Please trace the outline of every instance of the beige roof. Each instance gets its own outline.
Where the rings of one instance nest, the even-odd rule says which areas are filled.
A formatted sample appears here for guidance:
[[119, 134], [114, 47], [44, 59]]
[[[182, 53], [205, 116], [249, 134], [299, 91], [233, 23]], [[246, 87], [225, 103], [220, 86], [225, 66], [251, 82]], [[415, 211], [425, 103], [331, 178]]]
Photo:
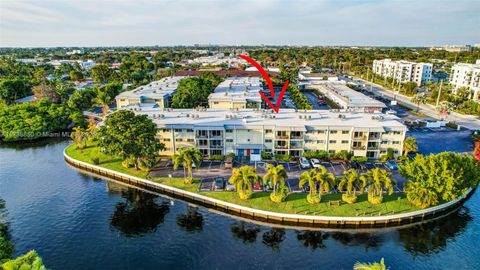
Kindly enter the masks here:
[[257, 102], [261, 102], [261, 97], [258, 92], [263, 89], [262, 84], [259, 77], [228, 77], [215, 88], [214, 93], [210, 94], [208, 98], [209, 102], [215, 101], [241, 102], [245, 103], [248, 101]]

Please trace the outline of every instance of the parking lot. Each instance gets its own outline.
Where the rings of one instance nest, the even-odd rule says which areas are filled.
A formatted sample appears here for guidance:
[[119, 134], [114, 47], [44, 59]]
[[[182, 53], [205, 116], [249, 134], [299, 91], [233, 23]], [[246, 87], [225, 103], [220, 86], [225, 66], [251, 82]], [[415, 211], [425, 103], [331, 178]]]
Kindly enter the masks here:
[[[207, 160], [201, 162], [201, 166], [193, 170], [193, 177], [202, 179], [200, 186], [200, 191], [223, 191], [227, 189], [228, 180], [232, 173], [232, 169], [225, 169], [223, 161], [211, 161]], [[259, 162], [255, 163], [246, 161], [236, 160], [233, 167], [239, 167], [245, 165], [256, 167], [256, 173], [263, 177], [267, 171], [267, 164], [271, 163], [275, 165], [283, 165], [288, 174], [287, 186], [290, 192], [306, 192], [306, 188], [300, 188], [298, 184], [300, 175], [304, 172], [311, 169], [302, 169], [297, 162]], [[162, 160], [159, 164], [150, 174], [151, 177], [184, 177], [183, 167], [181, 165], [177, 170], [173, 170], [173, 165], [168, 160]], [[369, 162], [361, 164], [357, 170], [359, 174], [377, 168], [383, 169], [392, 172], [392, 178], [397, 181], [396, 191], [402, 190], [405, 180], [399, 174], [397, 170], [392, 171], [385, 163], [379, 162]], [[325, 167], [327, 171], [333, 174], [337, 177], [342, 176], [344, 171], [352, 168], [352, 164], [345, 162], [321, 162], [321, 165]], [[260, 191], [264, 189], [262, 185], [254, 184], [254, 191]], [[331, 192], [337, 192], [333, 187]], [[218, 180], [217, 184], [214, 182]]]
[[461, 153], [471, 153], [473, 150], [473, 143], [470, 132], [469, 130], [463, 130], [459, 131], [446, 128], [440, 128], [436, 129], [430, 128], [411, 128], [407, 134], [407, 136], [413, 136], [417, 141], [418, 146], [420, 154], [441, 153], [439, 152], [449, 151]]

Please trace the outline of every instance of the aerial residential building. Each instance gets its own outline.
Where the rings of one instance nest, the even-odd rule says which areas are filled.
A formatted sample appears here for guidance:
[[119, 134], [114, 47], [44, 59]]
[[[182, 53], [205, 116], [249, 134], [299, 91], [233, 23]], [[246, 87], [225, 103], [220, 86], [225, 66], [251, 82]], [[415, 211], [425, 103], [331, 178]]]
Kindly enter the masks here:
[[392, 78], [403, 83], [410, 82], [415, 82], [419, 86], [424, 85], [431, 81], [433, 66], [431, 63], [418, 63], [406, 61], [393, 61], [390, 59], [385, 59], [381, 60], [373, 60], [373, 73], [379, 75], [383, 77]]
[[228, 153], [234, 153], [238, 156], [248, 156], [259, 154], [263, 151], [275, 154], [290, 155], [296, 157], [300, 157], [305, 150], [323, 150], [333, 154], [343, 150], [351, 152], [356, 156], [364, 156], [374, 160], [387, 153], [387, 148], [392, 148], [396, 156], [402, 154], [404, 138], [407, 130], [406, 126], [399, 122], [399, 118], [392, 115], [343, 112], [335, 112], [323, 110], [316, 110], [298, 111], [291, 109], [282, 109], [277, 115], [270, 110], [256, 109], [162, 109], [147, 107], [129, 107], [137, 114], [145, 114], [155, 122], [159, 128], [158, 137], [166, 148], [162, 154], [171, 155], [180, 149], [187, 148], [197, 148], [205, 155], [224, 155]]
[[222, 108], [226, 109], [237, 108], [241, 109], [248, 108], [261, 108], [262, 102], [261, 96], [258, 94], [263, 88], [259, 77], [228, 77], [216, 87], [213, 93], [209, 95], [208, 99], [209, 107], [212, 108]]
[[178, 82], [185, 77], [181, 76], [175, 76], [171, 77], [167, 77], [157, 81], [154, 81], [146, 85], [137, 88], [133, 90], [120, 93], [116, 98], [116, 103], [118, 108], [126, 107], [130, 105], [150, 106], [162, 108], [166, 108], [170, 106], [170, 100], [173, 95], [177, 90], [178, 86]]
[[323, 95], [340, 106], [343, 110], [344, 109], [355, 112], [380, 112], [387, 106], [382, 102], [381, 102], [352, 89], [346, 85], [345, 81], [335, 82], [330, 82], [326, 81], [324, 82], [317, 82], [309, 84], [306, 88], [313, 89], [317, 90]]
[[339, 80], [337, 75], [330, 73], [310, 73], [312, 72], [302, 73], [300, 72], [298, 76], [298, 79], [301, 81], [307, 82], [316, 81], [337, 81]]
[[452, 71], [450, 77], [450, 84], [454, 86], [454, 94], [459, 88], [464, 87], [469, 88], [472, 92], [472, 99], [476, 101], [480, 100], [479, 94], [480, 88], [480, 60], [477, 60], [475, 64], [461, 63], [456, 64], [452, 67]]

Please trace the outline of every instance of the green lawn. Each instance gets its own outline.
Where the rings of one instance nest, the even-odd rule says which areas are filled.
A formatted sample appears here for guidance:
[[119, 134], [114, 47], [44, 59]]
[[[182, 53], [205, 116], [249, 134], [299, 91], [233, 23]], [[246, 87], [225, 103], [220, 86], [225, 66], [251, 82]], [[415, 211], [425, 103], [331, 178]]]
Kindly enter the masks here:
[[340, 206], [329, 206], [328, 201], [333, 200], [341, 200], [341, 194], [330, 194], [322, 196], [322, 202], [317, 205], [308, 204], [306, 200], [306, 193], [293, 193], [289, 194], [285, 202], [277, 204], [271, 201], [267, 192], [255, 192], [249, 200], [240, 200], [236, 192], [198, 192], [200, 183], [200, 179], [194, 179], [193, 184], [185, 184], [182, 178], [157, 178], [147, 177], [147, 173], [142, 171], [138, 171], [133, 168], [126, 168], [122, 166], [122, 160], [117, 157], [113, 157], [100, 152], [99, 148], [95, 146], [90, 146], [83, 149], [77, 149], [72, 145], [66, 149], [66, 154], [75, 159], [89, 163], [92, 163], [92, 157], [99, 157], [99, 166], [124, 173], [139, 177], [146, 178], [150, 180], [177, 188], [197, 193], [214, 198], [244, 206], [267, 211], [295, 214], [301, 214], [329, 216], [372, 216], [396, 214], [414, 211], [419, 209], [409, 203], [405, 197], [404, 193], [396, 193], [390, 196], [385, 196], [383, 204], [377, 205], [373, 205], [368, 202], [366, 194], [360, 195], [357, 202], [350, 205], [342, 202]]

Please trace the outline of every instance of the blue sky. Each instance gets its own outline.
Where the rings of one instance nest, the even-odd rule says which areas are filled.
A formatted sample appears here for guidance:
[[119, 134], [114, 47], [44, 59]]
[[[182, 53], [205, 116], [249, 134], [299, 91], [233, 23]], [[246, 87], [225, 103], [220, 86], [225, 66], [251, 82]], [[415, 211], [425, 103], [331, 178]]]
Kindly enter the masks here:
[[480, 43], [480, 0], [378, 0], [360, 1], [348, 0], [332, 1], [279, 1], [275, 0], [253, 1], [204, 1], [104, 0], [0, 0], [0, 46], [98, 46], [149, 45], [192, 45], [196, 43], [205, 44], [255, 45], [264, 44], [287, 45], [330, 45], [425, 46], [447, 44], [467, 44]]

